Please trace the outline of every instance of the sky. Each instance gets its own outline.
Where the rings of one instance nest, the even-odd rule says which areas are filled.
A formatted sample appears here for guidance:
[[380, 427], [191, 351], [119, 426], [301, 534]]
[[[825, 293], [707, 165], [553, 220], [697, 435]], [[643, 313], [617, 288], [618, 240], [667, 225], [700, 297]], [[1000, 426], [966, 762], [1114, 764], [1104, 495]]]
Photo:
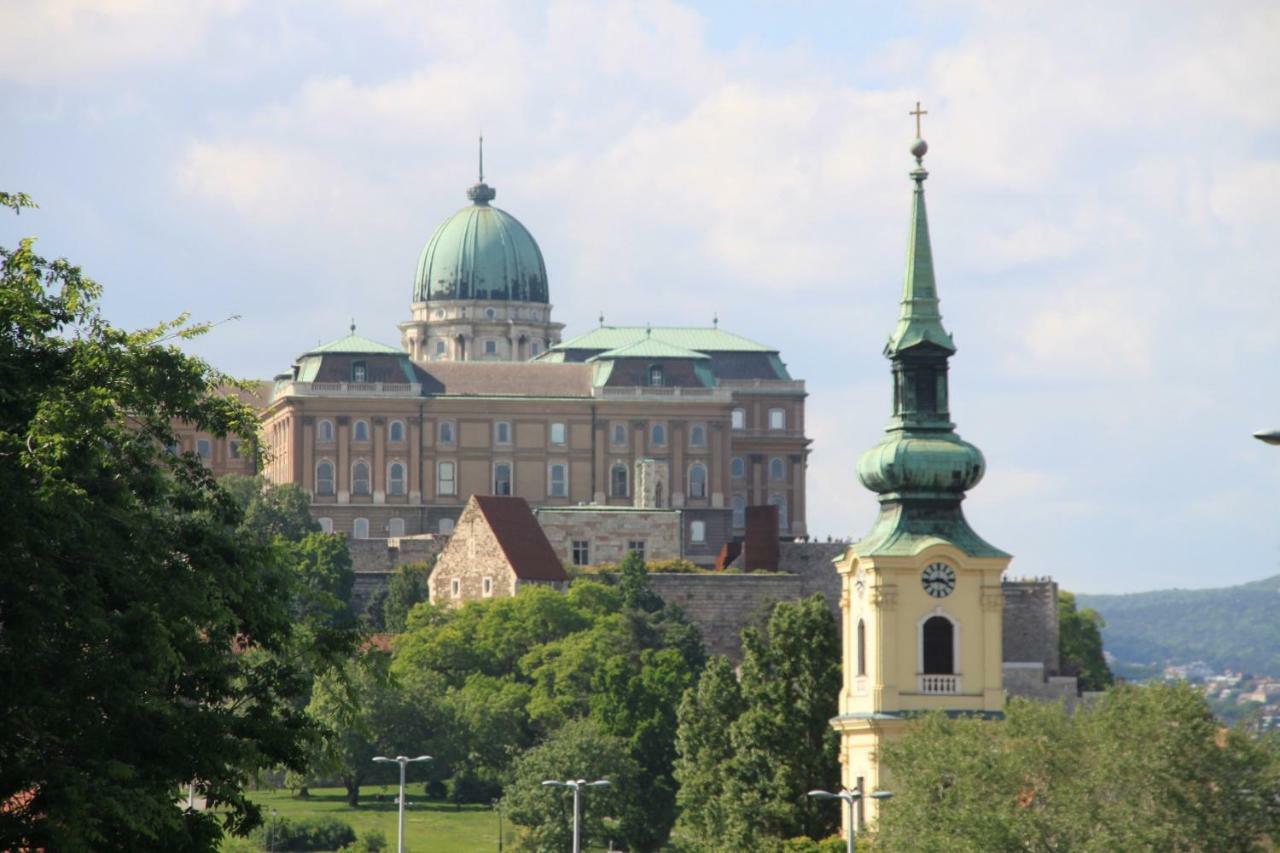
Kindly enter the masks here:
[[31, 193], [41, 209], [0, 218], [0, 246], [34, 234], [43, 255], [70, 258], [104, 286], [104, 312], [115, 325], [145, 327], [182, 313], [222, 324], [190, 349], [232, 374], [267, 379], [312, 345], [341, 336], [353, 318], [361, 334], [397, 345], [396, 323], [407, 318], [416, 259], [433, 228], [460, 207], [475, 176], [476, 135], [486, 135], [486, 180], [538, 240], [547, 262], [554, 315], [569, 336], [606, 323], [720, 326], [779, 348], [793, 376], [807, 380], [810, 533], [857, 538], [871, 527], [877, 502], [855, 477], [856, 458], [880, 438], [890, 406], [889, 367], [880, 352], [897, 316], [908, 223], [914, 102], [923, 101], [930, 224], [944, 321], [960, 349], [952, 362], [952, 414], [961, 435], [984, 450], [989, 471], [964, 504], [976, 531], [1014, 556], [1010, 576], [1054, 576], [1064, 588], [1093, 593], [1228, 585], [1280, 573], [1280, 450], [1250, 437], [1280, 420], [1280, 5], [1264, 2], [722, 2], [306, 2], [234, 0], [0, 0], [0, 189]]

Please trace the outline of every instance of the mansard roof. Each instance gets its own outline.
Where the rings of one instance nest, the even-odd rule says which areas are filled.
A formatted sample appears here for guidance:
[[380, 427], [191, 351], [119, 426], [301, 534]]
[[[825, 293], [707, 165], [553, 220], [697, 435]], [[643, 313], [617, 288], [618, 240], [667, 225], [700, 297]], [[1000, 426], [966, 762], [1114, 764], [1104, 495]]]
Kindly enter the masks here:
[[569, 364], [530, 362], [445, 362], [441, 361], [417, 366], [424, 395], [500, 397], [592, 397], [593, 365], [577, 363]]

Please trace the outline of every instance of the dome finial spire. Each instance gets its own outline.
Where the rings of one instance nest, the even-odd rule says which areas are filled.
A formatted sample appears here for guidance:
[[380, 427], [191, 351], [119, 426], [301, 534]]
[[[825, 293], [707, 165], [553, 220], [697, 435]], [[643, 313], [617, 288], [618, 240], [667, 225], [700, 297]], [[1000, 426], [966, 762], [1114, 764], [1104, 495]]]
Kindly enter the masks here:
[[496, 196], [496, 191], [484, 182], [483, 143], [483, 132], [479, 135], [478, 158], [479, 167], [478, 172], [478, 182], [467, 190], [467, 197], [477, 206], [487, 206]]
[[915, 109], [907, 114], [914, 116], [916, 120], [916, 137], [910, 149], [917, 162], [917, 168], [911, 175], [918, 183], [927, 177], [927, 173], [923, 168], [922, 160], [928, 150], [928, 146], [922, 136], [921, 123], [921, 117], [929, 112], [921, 108], [921, 103], [917, 100]]
[[350, 329], [350, 333], [354, 335], [356, 328], [356, 323], [352, 317], [349, 328]]
[[483, 185], [484, 182], [483, 144], [484, 137], [482, 131], [479, 136], [478, 159], [479, 159], [478, 182]]

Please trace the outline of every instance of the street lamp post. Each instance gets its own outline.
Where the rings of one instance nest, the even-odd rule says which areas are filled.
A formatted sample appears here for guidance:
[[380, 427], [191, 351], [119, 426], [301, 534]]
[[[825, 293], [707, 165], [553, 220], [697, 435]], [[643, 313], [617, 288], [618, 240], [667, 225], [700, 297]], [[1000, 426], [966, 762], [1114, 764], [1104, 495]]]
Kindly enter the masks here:
[[501, 799], [495, 798], [492, 803], [497, 812], [498, 820], [498, 849], [499, 853], [503, 852], [503, 846], [502, 809]]
[[409, 763], [420, 762], [432, 760], [432, 756], [424, 755], [410, 758], [400, 754], [394, 758], [379, 756], [373, 758], [373, 762], [388, 763], [397, 763], [399, 767], [399, 802], [398, 825], [398, 853], [405, 853], [404, 838], [405, 816], [405, 796], [406, 768]]
[[546, 780], [542, 782], [542, 786], [568, 788], [572, 789], [574, 797], [574, 812], [572, 853], [581, 853], [581, 792], [583, 788], [590, 788], [605, 787], [611, 784], [608, 780], [598, 780], [590, 782], [580, 779], [563, 781], [553, 780]]
[[1280, 445], [1280, 429], [1274, 429], [1270, 430], [1261, 430], [1253, 434], [1255, 438], [1266, 443], [1274, 445]]
[[[852, 790], [841, 788], [838, 792], [834, 793], [823, 790], [813, 790], [808, 792], [809, 796], [819, 799], [829, 800], [836, 799], [842, 800], [848, 805], [849, 819], [849, 830], [846, 837], [848, 853], [854, 853], [857, 827], [855, 809], [857, 802], [863, 798], [863, 793], [860, 788]], [[868, 795], [873, 799], [884, 800], [894, 796], [890, 791], [875, 791]]]

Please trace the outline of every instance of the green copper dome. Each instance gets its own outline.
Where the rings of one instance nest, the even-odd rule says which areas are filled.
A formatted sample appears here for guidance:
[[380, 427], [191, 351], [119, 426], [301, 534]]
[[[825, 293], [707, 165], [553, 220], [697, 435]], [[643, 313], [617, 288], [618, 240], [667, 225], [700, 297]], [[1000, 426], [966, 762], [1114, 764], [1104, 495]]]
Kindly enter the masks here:
[[894, 431], [877, 445], [864, 453], [858, 462], [858, 475], [865, 486], [878, 494], [927, 498], [961, 497], [981, 480], [984, 472], [985, 460], [979, 449], [951, 432], [916, 434]]
[[489, 204], [497, 192], [482, 181], [469, 189], [467, 193], [473, 204], [457, 212], [439, 226], [428, 241], [420, 257], [415, 278], [414, 301], [489, 299], [549, 303], [547, 275], [541, 251], [529, 231], [510, 214]]

